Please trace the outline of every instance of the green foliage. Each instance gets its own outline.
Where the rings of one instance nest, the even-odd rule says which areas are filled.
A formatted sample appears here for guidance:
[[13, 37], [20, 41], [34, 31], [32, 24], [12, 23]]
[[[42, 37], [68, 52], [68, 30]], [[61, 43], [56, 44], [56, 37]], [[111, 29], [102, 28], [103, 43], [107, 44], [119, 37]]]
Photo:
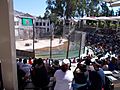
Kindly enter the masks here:
[[107, 4], [108, 3], [102, 3], [101, 6], [102, 10], [101, 11], [101, 15], [104, 16], [108, 16], [106, 17], [110, 16], [114, 16], [114, 13], [113, 8], [111, 11], [109, 8]]
[[74, 17], [82, 17], [86, 15], [87, 16], [101, 16], [99, 15], [104, 16], [112, 16], [114, 15], [114, 11], [109, 9], [109, 6], [108, 8], [107, 3], [103, 2], [102, 2], [99, 0], [47, 0], [46, 3], [47, 1], [47, 6], [46, 11], [50, 11], [48, 12], [56, 14], [57, 17], [65, 17], [63, 18], [68, 19]]
[[103, 28], [104, 26], [104, 22], [103, 21], [99, 21], [98, 23], [98, 27]]
[[73, 17], [75, 12], [76, 6], [76, 1], [78, 0], [47, 0], [47, 6], [46, 10], [48, 10], [52, 13], [54, 13], [59, 17], [65, 17], [67, 19], [72, 17], [72, 15]]
[[[101, 1], [102, 0], [46, 0], [47, 5], [45, 15], [44, 13], [44, 18], [49, 18], [51, 22], [53, 22], [55, 26], [57, 29], [56, 28], [57, 33], [55, 34], [61, 33], [62, 31], [63, 23], [61, 24], [62, 23], [57, 23], [60, 22], [59, 19], [63, 18], [68, 20], [69, 19], [76, 17], [80, 17], [78, 18], [85, 16], [91, 17], [94, 16], [112, 16], [114, 15], [114, 11], [109, 9], [109, 8], [106, 3]], [[103, 28], [104, 27], [104, 23], [102, 21], [101, 23], [100, 21], [99, 26]], [[92, 22], [91, 23], [87, 23], [92, 25], [95, 26], [96, 26], [96, 23]], [[109, 23], [108, 21], [106, 26], [110, 27], [108, 26], [110, 26], [110, 21]], [[79, 26], [82, 26], [82, 22], [81, 20], [81, 25]], [[80, 25], [76, 25], [77, 27]]]

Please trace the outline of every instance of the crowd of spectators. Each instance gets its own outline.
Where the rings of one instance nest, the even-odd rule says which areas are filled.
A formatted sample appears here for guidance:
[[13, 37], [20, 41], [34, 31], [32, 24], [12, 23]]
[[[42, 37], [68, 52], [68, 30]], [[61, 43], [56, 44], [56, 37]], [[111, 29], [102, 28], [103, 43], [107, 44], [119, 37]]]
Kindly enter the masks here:
[[[104, 87], [104, 90], [111, 90], [113, 89], [108, 89], [108, 85], [107, 84], [105, 75], [103, 70], [110, 70], [112, 71], [117, 69], [120, 63], [119, 58], [120, 60], [120, 55], [116, 60], [117, 62], [115, 62], [115, 57], [114, 59], [113, 56], [111, 61], [109, 57], [103, 60], [97, 59], [94, 61], [92, 61], [92, 57], [91, 57], [88, 55], [83, 58], [77, 60], [77, 66], [74, 71], [71, 71], [71, 63], [69, 59], [63, 59], [61, 65], [59, 60], [54, 60], [52, 64], [51, 65], [47, 63], [47, 61], [41, 58], [37, 59], [33, 59], [29, 58], [28, 60], [19, 58], [18, 63], [17, 61], [18, 71], [18, 82], [19, 90], [23, 90], [23, 89], [25, 86], [27, 81], [31, 80], [35, 87], [34, 90], [39, 90], [40, 87], [41, 89], [42, 90], [50, 90], [49, 84], [51, 81], [51, 77], [53, 84], [52, 82], [51, 90], [102, 90]], [[26, 62], [27, 60], [27, 64]], [[119, 64], [117, 63], [119, 62]]]
[[52, 62], [47, 59], [46, 60], [41, 58], [37, 59], [36, 58], [32, 59], [33, 58], [25, 59], [19, 58], [18, 63], [17, 61], [18, 77], [18, 82], [19, 90], [23, 90], [26, 84], [24, 83], [31, 80], [35, 87], [34, 89], [37, 90], [41, 89], [42, 90], [50, 90], [49, 87], [49, 85], [52, 79], [53, 84], [52, 82], [51, 90], [113, 90], [112, 84], [110, 84], [110, 80], [105, 76], [104, 71], [109, 71], [120, 70], [120, 53], [119, 55], [120, 49], [120, 44], [119, 46], [120, 41], [118, 37], [114, 34], [111, 33], [106, 35], [98, 33], [96, 34], [89, 34], [91, 33], [87, 34], [86, 42], [86, 46], [90, 46], [88, 47], [93, 50], [94, 54], [94, 55], [88, 55], [89, 49], [85, 56], [78, 59], [75, 61], [74, 59], [74, 63], [77, 63], [77, 66], [73, 72], [71, 69], [71, 60], [69, 59], [63, 59], [62, 61], [56, 60], [52, 61]]
[[115, 31], [107, 30], [106, 32], [105, 30], [103, 31], [107, 33], [105, 34], [104, 35], [102, 30], [102, 34], [100, 30], [99, 33], [93, 33], [95, 34], [88, 33], [87, 35], [86, 42], [86, 46], [90, 46], [90, 47], [93, 51], [94, 52], [94, 56], [96, 56], [101, 63], [101, 66], [102, 64], [104, 70], [109, 70], [111, 71], [116, 70], [120, 70], [120, 46], [119, 42], [120, 44], [120, 39], [118, 35], [117, 35]]
[[107, 52], [111, 54], [119, 55], [120, 49], [120, 43], [119, 45], [120, 41], [120, 38], [116, 36], [118, 35], [114, 34], [105, 35], [99, 34], [87, 34], [86, 45], [86, 46], [90, 46], [94, 52], [96, 56], [97, 55], [100, 54], [105, 55]]

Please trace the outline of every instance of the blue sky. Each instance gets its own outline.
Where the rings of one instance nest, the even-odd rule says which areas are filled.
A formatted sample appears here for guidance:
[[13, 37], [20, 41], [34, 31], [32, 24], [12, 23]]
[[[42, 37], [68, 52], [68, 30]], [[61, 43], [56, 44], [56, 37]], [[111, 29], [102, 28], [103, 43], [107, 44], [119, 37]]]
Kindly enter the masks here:
[[[46, 2], [46, 0], [13, 0], [14, 5], [14, 9], [22, 12], [28, 13], [35, 16], [40, 16], [38, 15], [43, 16], [44, 15], [45, 9], [47, 5]], [[114, 7], [113, 9], [115, 10], [119, 10], [117, 9], [120, 8], [120, 7]]]
[[13, 0], [14, 8], [16, 10], [23, 12], [28, 13], [32, 15], [39, 16], [39, 15], [43, 16], [45, 11], [46, 5], [47, 7], [46, 0]]

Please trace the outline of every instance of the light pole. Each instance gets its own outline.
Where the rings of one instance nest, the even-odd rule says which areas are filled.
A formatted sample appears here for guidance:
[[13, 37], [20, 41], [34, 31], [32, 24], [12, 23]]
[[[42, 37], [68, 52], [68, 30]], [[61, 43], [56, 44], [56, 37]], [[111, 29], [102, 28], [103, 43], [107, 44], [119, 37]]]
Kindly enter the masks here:
[[52, 59], [52, 35], [51, 33], [50, 40], [50, 59]]
[[69, 55], [69, 51], [70, 41], [70, 37], [71, 35], [75, 30], [74, 26], [71, 30], [70, 32], [70, 25], [69, 27], [69, 32], [67, 36], [68, 43], [67, 48], [66, 59], [68, 59]]
[[69, 51], [70, 39], [70, 35], [67, 36], [68, 42], [67, 48], [66, 59], [68, 59]]
[[80, 60], [81, 50], [81, 46], [82, 34], [80, 34], [80, 40], [79, 51], [79, 58]]
[[34, 44], [35, 38], [34, 40], [35, 35], [34, 26], [34, 22], [33, 24], [33, 56], [35, 59], [35, 48]]
[[52, 22], [50, 29], [51, 29], [50, 42], [50, 59], [52, 59], [52, 41], [54, 37], [54, 32], [53, 28], [53, 24]]

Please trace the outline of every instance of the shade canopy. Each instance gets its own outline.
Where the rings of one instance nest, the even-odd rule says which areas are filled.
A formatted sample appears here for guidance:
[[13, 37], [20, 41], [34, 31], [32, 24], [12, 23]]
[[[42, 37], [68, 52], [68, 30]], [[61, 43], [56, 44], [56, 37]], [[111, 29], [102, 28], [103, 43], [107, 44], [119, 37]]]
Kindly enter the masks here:
[[116, 16], [108, 17], [103, 16], [101, 17], [84, 17], [79, 19], [82, 20], [87, 20], [100, 21], [98, 20], [105, 21], [115, 21], [120, 20], [120, 16]]
[[120, 20], [120, 16], [116, 16], [111, 18], [114, 20]]
[[100, 20], [107, 20], [105, 21], [110, 20], [114, 20], [110, 17], [98, 17], [95, 19]]
[[114, 7], [120, 6], [120, 1], [113, 3], [109, 6]]
[[80, 18], [80, 20], [90, 20], [97, 21], [96, 17], [84, 17]]
[[118, 1], [120, 0], [103, 0], [104, 2], [111, 3]]

